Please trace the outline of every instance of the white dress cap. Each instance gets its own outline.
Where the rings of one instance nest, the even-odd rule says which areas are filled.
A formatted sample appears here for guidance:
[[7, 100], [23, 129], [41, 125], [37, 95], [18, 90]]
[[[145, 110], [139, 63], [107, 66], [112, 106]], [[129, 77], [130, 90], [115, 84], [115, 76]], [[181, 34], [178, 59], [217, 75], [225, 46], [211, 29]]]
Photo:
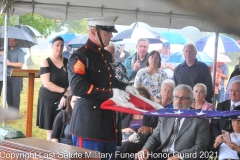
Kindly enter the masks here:
[[89, 26], [97, 26], [95, 25], [104, 26], [114, 26], [115, 21], [118, 19], [118, 16], [113, 16], [109, 17], [100, 17], [90, 18], [86, 18], [87, 21], [89, 21]]

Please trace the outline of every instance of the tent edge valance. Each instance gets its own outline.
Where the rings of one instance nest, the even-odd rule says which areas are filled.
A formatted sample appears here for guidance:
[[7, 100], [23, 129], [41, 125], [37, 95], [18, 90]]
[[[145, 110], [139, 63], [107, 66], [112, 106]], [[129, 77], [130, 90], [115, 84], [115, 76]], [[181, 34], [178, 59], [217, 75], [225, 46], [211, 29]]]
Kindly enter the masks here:
[[[144, 22], [148, 24], [153, 27], [169, 28], [176, 29], [180, 29], [184, 27], [192, 24], [196, 27], [203, 31], [215, 31], [215, 27], [206, 20], [199, 16], [195, 14], [186, 14], [176, 13], [173, 11], [166, 12], [154, 11], [150, 11], [146, 9], [142, 8], [125, 9], [119, 8], [107, 7], [103, 5], [97, 7], [95, 6], [71, 5], [71, 3], [61, 4], [52, 4], [51, 2], [47, 3], [42, 3], [34, 1], [28, 1], [23, 1], [16, 1], [15, 0], [11, 8], [10, 14], [23, 15], [27, 13], [31, 13], [35, 12], [47, 18], [59, 20], [75, 20], [90, 17], [96, 16], [115, 15], [119, 15], [120, 17], [116, 24], [126, 25], [130, 25], [131, 23], [138, 22]], [[59, 14], [59, 10], [62, 11]], [[88, 10], [89, 14], [86, 14]], [[105, 3], [109, 2], [106, 0]], [[151, 16], [151, 18], [148, 17]]]

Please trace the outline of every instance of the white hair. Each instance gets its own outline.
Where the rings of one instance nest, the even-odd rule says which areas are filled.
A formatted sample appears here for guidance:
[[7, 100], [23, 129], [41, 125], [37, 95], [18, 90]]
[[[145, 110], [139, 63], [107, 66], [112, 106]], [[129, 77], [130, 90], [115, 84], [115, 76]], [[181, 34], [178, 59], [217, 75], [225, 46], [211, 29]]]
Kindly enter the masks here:
[[176, 91], [180, 90], [184, 90], [188, 92], [188, 97], [190, 100], [194, 100], [192, 99], [194, 98], [192, 89], [189, 85], [181, 84], [176, 87], [175, 88], [173, 92], [174, 97], [176, 93]]
[[197, 83], [193, 88], [194, 91], [196, 87], [199, 86], [203, 87], [205, 95], [206, 93], [207, 95], [207, 88], [205, 84], [201, 83]]
[[171, 79], [166, 79], [162, 82], [161, 87], [161, 88], [166, 84], [170, 85], [174, 90], [175, 86], [175, 82]]
[[197, 51], [196, 46], [192, 43], [186, 43], [183, 48], [182, 51], [184, 52], [185, 47], [190, 46], [193, 48], [195, 53], [197, 53]]

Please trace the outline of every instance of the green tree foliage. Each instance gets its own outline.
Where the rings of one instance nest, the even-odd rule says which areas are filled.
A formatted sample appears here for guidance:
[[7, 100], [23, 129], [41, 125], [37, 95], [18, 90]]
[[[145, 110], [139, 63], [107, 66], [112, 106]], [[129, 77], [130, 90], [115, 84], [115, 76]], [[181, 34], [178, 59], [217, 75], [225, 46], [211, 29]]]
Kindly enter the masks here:
[[83, 34], [88, 34], [88, 22], [83, 19], [79, 20], [71, 21], [66, 21], [66, 27], [68, 28], [68, 32], [70, 33]]
[[[5, 21], [5, 14], [1, 14], [0, 17], [0, 26], [3, 26]], [[9, 20], [9, 26], [13, 26], [15, 23], [15, 18], [14, 17], [10, 17]]]
[[26, 14], [22, 16], [20, 16], [20, 20], [19, 21], [21, 25], [27, 25], [31, 26], [36, 29], [45, 37], [46, 37], [51, 34], [51, 32], [55, 30], [55, 21], [50, 19], [47, 19], [40, 15], [35, 13], [33, 16], [29, 13], [30, 14]]
[[[40, 15], [35, 13], [32, 17], [32, 14], [31, 13], [20, 16], [19, 21], [19, 23], [22, 25], [27, 25], [31, 26], [36, 29], [45, 37], [46, 37], [51, 34], [52, 31], [59, 32], [60, 32], [63, 30], [64, 26], [68, 28], [68, 32], [70, 33], [83, 34], [87, 34], [88, 32], [88, 23], [84, 19], [71, 21], [66, 21], [47, 19]], [[12, 26], [16, 25], [16, 20], [14, 16], [10, 16], [9, 21], [9, 26]], [[0, 26], [4, 25], [4, 21], [5, 15], [3, 14], [1, 15], [0, 16]]]

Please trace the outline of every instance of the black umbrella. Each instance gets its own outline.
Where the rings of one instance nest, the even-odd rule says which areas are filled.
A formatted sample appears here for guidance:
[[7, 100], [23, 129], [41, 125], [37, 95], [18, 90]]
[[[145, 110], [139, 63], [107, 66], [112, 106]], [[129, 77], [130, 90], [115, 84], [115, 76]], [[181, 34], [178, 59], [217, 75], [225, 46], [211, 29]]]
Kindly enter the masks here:
[[121, 32], [114, 36], [111, 40], [114, 42], [121, 41], [125, 39], [131, 39], [136, 41], [141, 38], [145, 38], [148, 39], [150, 44], [161, 43], [167, 42], [168, 40], [164, 37], [158, 33], [154, 31], [142, 28], [135, 28], [133, 29], [128, 29]]
[[15, 25], [15, 27], [17, 27], [23, 30], [33, 37], [41, 37], [42, 36], [39, 31], [32, 27], [27, 25]]
[[[16, 40], [18, 40], [18, 46], [21, 48], [30, 48], [35, 45], [37, 45], [37, 44], [34, 38], [27, 33], [23, 30], [16, 27], [8, 27], [8, 38], [18, 39]], [[3, 47], [4, 45], [4, 27], [0, 27], [0, 47]]]

